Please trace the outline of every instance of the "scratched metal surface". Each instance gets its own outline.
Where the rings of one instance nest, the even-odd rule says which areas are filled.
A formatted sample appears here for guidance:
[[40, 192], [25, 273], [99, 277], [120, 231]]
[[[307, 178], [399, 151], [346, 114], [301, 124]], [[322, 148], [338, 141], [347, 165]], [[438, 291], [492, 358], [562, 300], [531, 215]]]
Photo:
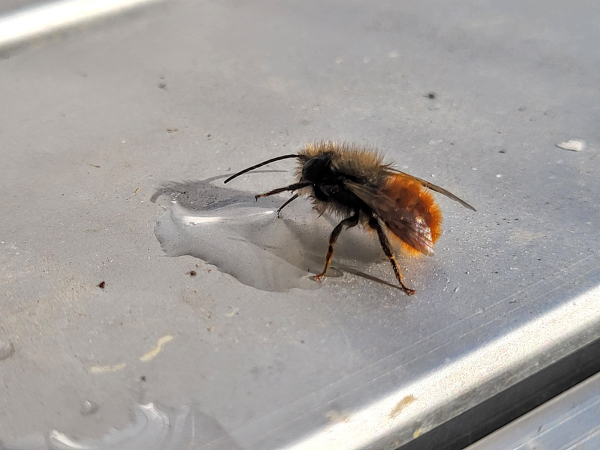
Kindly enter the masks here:
[[[204, 2], [172, 1], [16, 49], [3, 49], [0, 64], [0, 186], [3, 192], [0, 232], [0, 448], [145, 448], [257, 449], [390, 448], [427, 439], [427, 432], [600, 338], [599, 178], [600, 158], [600, 6], [592, 2], [378, 2]], [[445, 231], [432, 258], [401, 259], [409, 285], [418, 290], [412, 298], [386, 285], [349, 272], [327, 279], [319, 288], [272, 292], [251, 287], [192, 256], [166, 257], [153, 230], [170, 202], [164, 185], [194, 187], [208, 179], [296, 149], [314, 139], [337, 139], [378, 145], [401, 169], [446, 187], [477, 207], [475, 214], [442, 197]], [[282, 185], [292, 177], [281, 171], [243, 177], [233, 188], [248, 195]], [[350, 264], [356, 270], [393, 282], [387, 263]], [[586, 142], [582, 152], [568, 151], [555, 146], [574, 138]]]

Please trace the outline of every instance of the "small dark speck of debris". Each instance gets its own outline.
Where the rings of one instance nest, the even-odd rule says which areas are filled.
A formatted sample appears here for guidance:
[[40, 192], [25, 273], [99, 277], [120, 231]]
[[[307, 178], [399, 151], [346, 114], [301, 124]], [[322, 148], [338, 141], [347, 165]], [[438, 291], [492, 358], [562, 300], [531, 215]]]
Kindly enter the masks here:
[[437, 96], [438, 95], [434, 92], [432, 91], [428, 93], [426, 97], [430, 99], [435, 99]]
[[197, 274], [197, 272], [193, 270], [189, 271], [186, 273], [193, 277], [194, 276], [198, 275]]
[[513, 304], [517, 302], [517, 300], [512, 300], [514, 301], [510, 301], [507, 303]]
[[502, 154], [506, 153], [506, 150], [505, 149], [501, 149], [500, 151], [499, 149], [499, 153], [503, 153]]
[[176, 128], [168, 128], [166, 129], [167, 133], [173, 133], [178, 131], [178, 129]]
[[106, 285], [105, 281], [100, 282], [97, 286], [101, 289], [104, 289]]
[[146, 381], [146, 376], [142, 375], [140, 378], [141, 381]]
[[163, 82], [162, 82], [158, 84], [158, 87], [162, 89], [166, 89], [167, 84]]
[[303, 344], [306, 342], [303, 340], [299, 341]]
[[211, 133], [206, 133], [206, 137], [209, 138], [211, 137]]
[[102, 166], [91, 164], [89, 165], [95, 168], [99, 168]]

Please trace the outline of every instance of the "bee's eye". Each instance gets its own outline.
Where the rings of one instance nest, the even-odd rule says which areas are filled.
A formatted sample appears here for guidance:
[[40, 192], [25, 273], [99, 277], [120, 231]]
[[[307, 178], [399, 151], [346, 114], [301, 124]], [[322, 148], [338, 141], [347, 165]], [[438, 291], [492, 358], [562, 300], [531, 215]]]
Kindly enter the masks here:
[[331, 177], [331, 170], [330, 166], [331, 160], [330, 155], [324, 154], [312, 158], [307, 161], [304, 165], [302, 169], [302, 178], [307, 181], [312, 182], [318, 182], [323, 181]]

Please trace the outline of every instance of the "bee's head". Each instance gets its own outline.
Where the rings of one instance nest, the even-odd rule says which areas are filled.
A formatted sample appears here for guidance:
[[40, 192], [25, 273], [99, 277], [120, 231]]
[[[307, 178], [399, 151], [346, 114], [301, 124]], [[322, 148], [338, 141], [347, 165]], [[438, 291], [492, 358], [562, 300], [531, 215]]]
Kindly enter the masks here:
[[302, 167], [302, 179], [311, 183], [319, 183], [326, 182], [334, 177], [333, 176], [331, 165], [331, 155], [327, 153], [322, 153], [307, 160]]

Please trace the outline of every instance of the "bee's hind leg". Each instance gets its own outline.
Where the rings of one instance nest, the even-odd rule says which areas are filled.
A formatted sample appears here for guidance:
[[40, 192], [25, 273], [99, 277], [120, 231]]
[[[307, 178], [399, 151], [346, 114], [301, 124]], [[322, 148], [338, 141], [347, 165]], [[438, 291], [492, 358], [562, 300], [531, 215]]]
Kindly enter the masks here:
[[323, 270], [320, 274], [314, 276], [315, 281], [321, 281], [324, 276], [331, 262], [332, 257], [335, 244], [344, 226], [348, 228], [354, 227], [358, 224], [359, 220], [359, 214], [357, 211], [354, 215], [343, 220], [335, 227], [330, 236], [328, 249], [326, 257], [325, 266]]
[[394, 271], [396, 277], [400, 285], [402, 290], [408, 295], [415, 295], [415, 290], [408, 288], [404, 283], [402, 275], [399, 269], [393, 252], [388, 239], [378, 219], [372, 216], [369, 221], [369, 226], [377, 232], [379, 238], [380, 244], [386, 256], [390, 262]]

